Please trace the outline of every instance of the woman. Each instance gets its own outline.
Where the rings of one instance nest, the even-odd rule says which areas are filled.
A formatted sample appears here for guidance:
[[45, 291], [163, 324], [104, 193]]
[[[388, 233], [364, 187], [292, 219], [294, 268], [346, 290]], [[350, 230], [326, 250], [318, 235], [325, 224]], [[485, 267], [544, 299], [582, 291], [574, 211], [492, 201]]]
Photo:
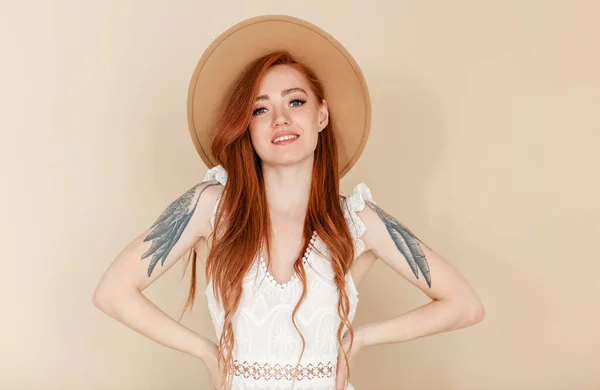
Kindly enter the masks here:
[[[231, 28], [217, 39], [201, 59], [190, 88], [190, 127], [197, 149], [209, 167], [205, 179], [173, 202], [150, 228], [129, 244], [110, 266], [95, 292], [94, 303], [104, 312], [159, 343], [202, 359], [211, 374], [212, 388], [354, 389], [348, 381], [352, 359], [364, 346], [405, 341], [474, 324], [483, 318], [483, 307], [469, 284], [450, 264], [372, 200], [369, 188], [361, 182], [347, 198], [339, 195], [339, 178], [353, 165], [364, 146], [369, 126], [369, 103], [363, 78], [355, 62], [337, 41], [317, 27], [294, 18], [269, 16], [250, 19]], [[201, 259], [207, 282], [207, 299], [219, 346], [173, 320], [144, 297], [141, 292], [168, 269], [190, 249], [192, 257], [192, 282], [188, 304], [194, 303], [196, 252], [209, 254]], [[372, 265], [378, 258], [429, 296], [433, 302], [393, 319], [354, 329], [351, 324], [359, 301], [356, 287]], [[263, 48], [242, 50], [249, 39], [263, 44]], [[198, 85], [214, 85], [199, 94]]]

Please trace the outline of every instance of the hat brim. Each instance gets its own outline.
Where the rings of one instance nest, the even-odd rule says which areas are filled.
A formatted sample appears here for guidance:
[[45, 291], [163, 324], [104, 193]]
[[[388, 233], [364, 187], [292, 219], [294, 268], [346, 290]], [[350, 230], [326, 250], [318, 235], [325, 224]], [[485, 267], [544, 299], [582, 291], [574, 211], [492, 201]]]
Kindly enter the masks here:
[[233, 26], [216, 38], [202, 55], [192, 76], [189, 86], [187, 112], [189, 130], [196, 149], [205, 164], [210, 168], [218, 164], [210, 150], [210, 144], [222, 107], [229, 92], [245, 67], [257, 58], [276, 50], [287, 50], [295, 59], [311, 68], [324, 86], [325, 94], [333, 124], [330, 128], [335, 131], [338, 147], [340, 177], [344, 176], [357, 161], [365, 146], [369, 135], [371, 116], [370, 100], [367, 85], [361, 70], [352, 56], [337, 40], [317, 26], [297, 18], [284, 15], [267, 15], [247, 19]]

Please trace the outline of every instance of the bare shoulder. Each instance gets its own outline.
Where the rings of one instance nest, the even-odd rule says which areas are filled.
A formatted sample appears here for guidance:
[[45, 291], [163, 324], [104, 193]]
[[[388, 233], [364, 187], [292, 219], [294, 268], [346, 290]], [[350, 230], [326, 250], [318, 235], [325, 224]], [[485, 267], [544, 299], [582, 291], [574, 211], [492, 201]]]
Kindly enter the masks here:
[[193, 223], [199, 228], [200, 237], [206, 237], [211, 234], [212, 228], [210, 220], [217, 202], [223, 191], [224, 187], [223, 185], [216, 181], [206, 181], [197, 185], [190, 190], [197, 203], [195, 207], [194, 216], [199, 219]]
[[211, 219], [216, 207], [218, 201], [224, 190], [224, 186], [217, 181], [204, 181], [196, 186], [195, 191], [195, 196], [198, 200], [194, 217], [196, 219], [193, 223], [197, 226], [198, 237], [193, 246], [193, 248], [202, 267], [205, 267], [205, 260], [209, 250], [208, 238], [212, 233], [213, 229]]

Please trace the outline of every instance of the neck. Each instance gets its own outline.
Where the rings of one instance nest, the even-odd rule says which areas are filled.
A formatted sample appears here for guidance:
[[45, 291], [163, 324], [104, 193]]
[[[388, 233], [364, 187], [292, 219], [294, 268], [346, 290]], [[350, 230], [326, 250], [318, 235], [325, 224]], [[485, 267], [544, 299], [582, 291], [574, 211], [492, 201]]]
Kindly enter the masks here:
[[297, 164], [285, 166], [282, 165], [274, 166], [263, 163], [262, 171], [265, 184], [267, 199], [271, 216], [303, 221], [307, 211], [312, 174], [313, 158], [308, 158]]

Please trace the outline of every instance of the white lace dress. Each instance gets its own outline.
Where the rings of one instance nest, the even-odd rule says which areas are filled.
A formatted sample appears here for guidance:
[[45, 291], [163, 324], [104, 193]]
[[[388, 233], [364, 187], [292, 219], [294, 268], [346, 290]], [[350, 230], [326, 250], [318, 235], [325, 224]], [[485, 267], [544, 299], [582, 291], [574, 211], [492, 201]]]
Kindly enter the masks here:
[[[280, 286], [270, 275], [258, 255], [244, 279], [241, 301], [232, 321], [235, 338], [233, 355], [235, 370], [232, 388], [245, 390], [260, 389], [292, 389], [292, 376], [302, 350], [302, 342], [292, 322], [292, 312], [301, 295], [302, 283], [296, 276], [287, 283]], [[333, 272], [328, 257], [328, 249], [318, 235], [313, 234], [312, 243], [324, 256], [309, 247], [303, 257], [307, 280], [307, 296], [296, 315], [296, 323], [305, 338], [306, 345], [297, 376], [293, 384], [293, 389], [334, 389], [338, 352], [337, 338], [336, 334], [340, 321], [337, 311], [338, 290], [333, 281]], [[356, 213], [365, 207], [365, 200], [372, 201], [370, 190], [362, 183], [357, 185], [342, 204], [343, 210], [354, 241], [356, 257], [364, 251], [364, 245], [360, 238], [366, 232], [366, 227]], [[222, 332], [225, 312], [214, 296], [211, 282], [205, 291], [212, 320], [218, 341]], [[357, 290], [350, 272], [346, 276], [346, 289], [350, 302], [349, 321], [353, 320], [359, 299]], [[225, 185], [228, 173], [219, 165], [207, 171], [204, 181], [216, 180]], [[219, 200], [210, 220], [214, 227], [215, 214]], [[349, 382], [346, 389], [355, 389]]]

